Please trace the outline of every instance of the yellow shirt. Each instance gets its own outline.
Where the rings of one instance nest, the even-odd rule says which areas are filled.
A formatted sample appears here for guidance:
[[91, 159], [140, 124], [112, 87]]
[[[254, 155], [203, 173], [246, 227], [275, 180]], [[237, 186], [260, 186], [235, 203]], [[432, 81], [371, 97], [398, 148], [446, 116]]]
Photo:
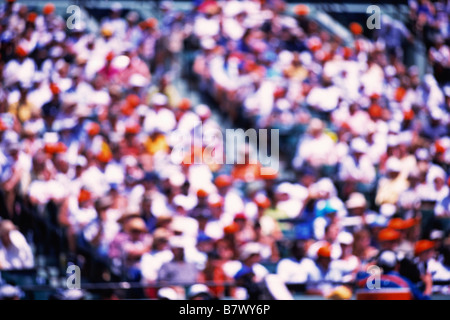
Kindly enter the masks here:
[[166, 140], [165, 136], [161, 134], [161, 135], [156, 136], [153, 140], [150, 136], [145, 144], [145, 146], [148, 152], [152, 155], [156, 154], [158, 152], [162, 152], [160, 151], [167, 153], [169, 152], [169, 147]]
[[31, 118], [32, 113], [36, 111], [35, 109], [36, 109], [34, 105], [28, 101], [24, 102], [26, 103], [20, 103], [19, 101], [13, 103], [9, 105], [9, 112], [14, 115], [19, 119], [19, 121], [23, 123]]

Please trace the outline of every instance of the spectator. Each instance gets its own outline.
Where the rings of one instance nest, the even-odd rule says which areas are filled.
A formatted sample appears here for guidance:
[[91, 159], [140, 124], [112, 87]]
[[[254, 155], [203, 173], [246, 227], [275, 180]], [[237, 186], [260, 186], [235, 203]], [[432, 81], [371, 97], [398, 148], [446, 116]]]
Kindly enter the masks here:
[[0, 270], [9, 270], [30, 269], [34, 267], [34, 257], [30, 246], [24, 236], [10, 220], [2, 220], [0, 223]]
[[184, 245], [182, 238], [178, 237], [172, 237], [170, 240], [170, 247], [172, 251], [173, 255], [172, 260], [163, 264], [159, 270], [157, 279], [158, 283], [167, 284], [181, 285], [195, 283], [197, 282], [199, 274], [195, 264], [190, 262], [186, 262], [185, 257], [185, 250]]
[[311, 279], [313, 270], [315, 269], [314, 261], [307, 257], [306, 256], [306, 240], [297, 240], [292, 243], [291, 252], [291, 257], [282, 259], [278, 262], [277, 267], [277, 273], [282, 280], [286, 283], [291, 284], [301, 284], [306, 285]]

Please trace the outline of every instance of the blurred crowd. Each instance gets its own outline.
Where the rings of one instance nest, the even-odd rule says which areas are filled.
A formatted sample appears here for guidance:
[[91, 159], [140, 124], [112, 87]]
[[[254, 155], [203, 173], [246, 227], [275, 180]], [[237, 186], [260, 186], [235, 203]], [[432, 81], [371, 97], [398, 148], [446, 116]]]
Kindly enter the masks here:
[[[98, 21], [98, 30], [83, 20], [70, 29], [51, 2], [35, 12], [19, 2], [8, 0], [0, 7], [0, 86], [0, 270], [34, 268], [33, 251], [37, 254], [58, 254], [63, 261], [80, 265], [91, 281], [138, 281], [163, 287], [160, 291], [151, 288], [139, 293], [152, 299], [214, 298], [262, 299], [268, 287], [275, 297], [286, 285], [311, 294], [345, 296], [353, 285], [373, 264], [383, 265], [383, 270], [408, 281], [415, 298], [426, 298], [434, 292], [448, 293], [450, 274], [449, 116], [450, 98], [448, 32], [448, 3], [420, 1], [410, 9], [414, 28], [398, 27], [395, 32], [409, 42], [428, 25], [440, 40], [428, 47], [430, 69], [422, 78], [417, 66], [406, 66], [388, 31], [377, 33], [377, 39], [366, 39], [360, 23], [349, 24], [355, 42], [349, 44], [319, 26], [306, 5], [297, 5], [291, 13], [283, 1], [202, 1], [189, 12], [176, 11], [170, 1], [160, 3], [161, 19], [141, 17], [137, 11], [125, 11], [118, 2], [111, 5], [110, 13]], [[280, 129], [280, 170], [261, 175], [262, 164], [247, 161], [255, 150], [249, 145], [240, 146], [239, 152], [245, 154], [246, 164], [229, 164], [204, 158], [207, 147], [224, 150], [224, 141], [204, 132], [223, 129], [224, 118], [238, 128]], [[175, 83], [183, 73], [210, 102], [195, 105], [181, 94]], [[173, 150], [181, 146], [190, 151], [174, 162]], [[193, 53], [192, 66], [183, 66], [185, 52]], [[184, 284], [195, 284], [186, 292], [182, 290]], [[267, 284], [268, 275], [278, 275]]]

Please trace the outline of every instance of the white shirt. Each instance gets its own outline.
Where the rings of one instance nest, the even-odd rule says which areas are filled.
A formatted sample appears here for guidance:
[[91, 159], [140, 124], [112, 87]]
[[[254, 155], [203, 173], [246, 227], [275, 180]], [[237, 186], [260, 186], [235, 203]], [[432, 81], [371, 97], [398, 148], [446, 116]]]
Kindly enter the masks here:
[[36, 70], [36, 65], [33, 59], [27, 58], [21, 63], [16, 60], [11, 60], [5, 65], [3, 73], [3, 77], [6, 81], [6, 85], [14, 83], [15, 81], [19, 81], [26, 84], [31, 84]]
[[0, 240], [0, 265], [4, 270], [21, 269], [26, 269], [34, 267], [34, 258], [30, 247], [27, 242], [25, 238], [20, 231], [14, 230], [10, 232], [9, 236], [12, 243], [9, 248], [6, 248]]
[[357, 162], [355, 157], [349, 155], [343, 159], [339, 173], [340, 179], [344, 181], [349, 179], [353, 179], [365, 183], [370, 183], [374, 181], [376, 173], [372, 162], [368, 156], [364, 154]]
[[323, 134], [317, 138], [307, 137], [303, 140], [300, 141], [297, 150], [297, 154], [295, 158], [293, 163], [295, 167], [300, 167], [304, 161], [308, 161], [315, 166], [319, 166], [325, 164], [330, 164], [334, 161], [331, 156], [334, 149], [334, 143], [332, 139], [325, 134]]
[[164, 263], [170, 262], [173, 258], [173, 254], [171, 250], [167, 249], [161, 251], [144, 253], [141, 258], [140, 267], [141, 265], [141, 272], [143, 277], [143, 281], [149, 283], [147, 282], [152, 282], [157, 280], [158, 272], [161, 267]]
[[280, 261], [277, 266], [277, 273], [282, 280], [287, 283], [306, 283], [312, 276], [315, 271], [315, 266], [314, 261], [308, 258], [302, 258], [299, 262], [292, 258], [285, 258]]

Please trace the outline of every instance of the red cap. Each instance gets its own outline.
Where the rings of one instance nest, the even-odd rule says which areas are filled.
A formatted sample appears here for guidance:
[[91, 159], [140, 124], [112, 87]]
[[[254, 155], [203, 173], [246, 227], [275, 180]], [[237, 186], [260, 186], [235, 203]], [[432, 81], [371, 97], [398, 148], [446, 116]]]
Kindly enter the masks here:
[[145, 20], [146, 24], [145, 22], [147, 28], [149, 28], [153, 29], [157, 27], [158, 23], [157, 19], [153, 18], [147, 18], [149, 19]]
[[50, 154], [63, 153], [67, 151], [67, 148], [63, 142], [58, 142], [54, 143], [49, 143], [45, 144], [44, 149], [45, 152]]
[[239, 229], [238, 225], [235, 223], [233, 223], [225, 227], [224, 228], [224, 233], [230, 235], [228, 234], [233, 234], [237, 232]]
[[323, 245], [325, 246], [320, 247], [317, 253], [318, 258], [319, 257], [330, 258], [331, 256], [331, 246], [329, 245]]
[[44, 11], [42, 11], [44, 15], [48, 15], [53, 13], [55, 10], [55, 5], [52, 3], [48, 3], [44, 5], [43, 10]]
[[87, 201], [93, 198], [91, 194], [88, 190], [84, 189], [81, 189], [78, 196], [78, 201], [79, 203]]
[[134, 123], [132, 124], [128, 124], [125, 129], [125, 133], [128, 134], [138, 134], [140, 132], [141, 128], [139, 124], [138, 123]]
[[383, 112], [383, 108], [377, 104], [372, 104], [369, 108], [368, 113], [369, 111], [369, 115], [373, 118], [379, 118], [381, 117]]
[[208, 199], [208, 205], [211, 207], [221, 207], [224, 203], [224, 198], [219, 195], [216, 194], [211, 196]]
[[441, 141], [437, 140], [435, 143], [435, 149], [436, 153], [444, 153], [446, 150], [445, 146], [443, 145]]
[[126, 100], [130, 107], [135, 108], [140, 104], [141, 100], [136, 94], [129, 94], [126, 98]]
[[214, 181], [215, 185], [219, 188], [223, 187], [227, 187], [231, 185], [232, 183], [232, 177], [228, 175], [223, 174], [216, 177], [216, 179]]
[[6, 131], [8, 128], [8, 127], [2, 120], [1, 118], [0, 121], [0, 132]]
[[415, 247], [415, 254], [416, 256], [419, 255], [424, 252], [434, 248], [435, 247], [435, 243], [433, 241], [427, 240], [420, 240], [416, 242]]
[[400, 237], [400, 233], [397, 231], [393, 229], [389, 228], [384, 228], [386, 229], [382, 229], [378, 234], [378, 240], [381, 241], [391, 241], [398, 240]]
[[265, 171], [261, 172], [261, 178], [265, 180], [276, 180], [278, 177], [278, 171], [274, 169], [270, 168], [264, 168], [264, 170]]
[[404, 119], [407, 120], [412, 120], [414, 118], [414, 114], [415, 115], [413, 110], [411, 109], [404, 111], [403, 116], [404, 114]]
[[352, 21], [349, 26], [350, 31], [355, 35], [361, 35], [363, 33], [363, 29], [361, 25], [359, 23], [353, 22]]
[[247, 220], [247, 218], [244, 213], [237, 213], [234, 217], [234, 221], [239, 220]]
[[394, 99], [398, 102], [401, 102], [404, 98], [406, 94], [406, 89], [402, 87], [398, 87], [395, 91], [394, 95]]
[[207, 191], [203, 189], [198, 189], [197, 193], [197, 197], [200, 198], [204, 198], [208, 196], [209, 195]]
[[58, 94], [60, 93], [60, 89], [57, 84], [53, 83], [51, 83], [50, 86], [50, 90], [52, 93], [52, 94], [56, 95], [54, 94]]
[[36, 12], [32, 12], [28, 13], [27, 17], [27, 21], [31, 23], [34, 23], [38, 15]]
[[352, 49], [348, 47], [344, 47], [343, 50], [343, 55], [345, 59], [349, 59], [353, 54], [353, 50]]
[[315, 37], [308, 39], [307, 44], [310, 50], [314, 52], [321, 49], [322, 47], [322, 43], [320, 39], [316, 37]]
[[100, 125], [98, 123], [92, 122], [87, 126], [87, 132], [89, 136], [94, 136], [98, 134], [99, 134], [100, 130]]
[[114, 53], [115, 52], [111, 51], [107, 54], [106, 59], [106, 61], [112, 61], [114, 58]]
[[408, 228], [410, 227], [408, 226], [410, 225], [406, 224], [406, 221], [400, 218], [394, 218], [390, 220], [388, 224], [388, 227], [395, 230], [404, 230]]
[[265, 209], [270, 207], [271, 203], [270, 199], [266, 196], [262, 194], [259, 194], [255, 196], [254, 201], [256, 203], [258, 207], [263, 208]]
[[191, 103], [189, 99], [187, 98], [183, 98], [178, 105], [178, 107], [180, 110], [184, 110], [185, 111], [190, 109], [191, 107]]
[[300, 16], [304, 16], [308, 15], [310, 11], [308, 6], [303, 4], [299, 4], [295, 6], [293, 10], [296, 15]]
[[15, 52], [18, 56], [23, 57], [27, 56], [28, 53], [24, 47], [20, 46], [18, 46], [15, 51]]

